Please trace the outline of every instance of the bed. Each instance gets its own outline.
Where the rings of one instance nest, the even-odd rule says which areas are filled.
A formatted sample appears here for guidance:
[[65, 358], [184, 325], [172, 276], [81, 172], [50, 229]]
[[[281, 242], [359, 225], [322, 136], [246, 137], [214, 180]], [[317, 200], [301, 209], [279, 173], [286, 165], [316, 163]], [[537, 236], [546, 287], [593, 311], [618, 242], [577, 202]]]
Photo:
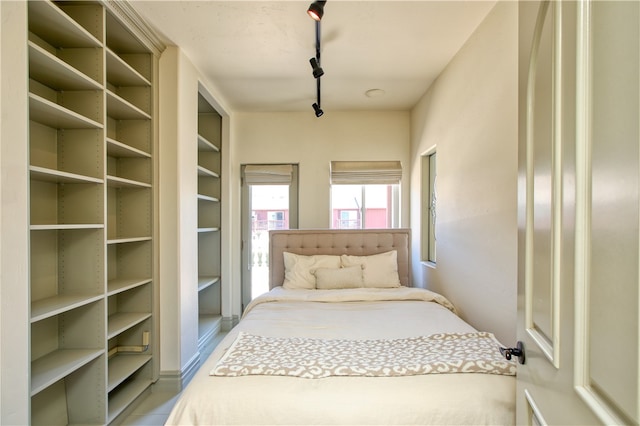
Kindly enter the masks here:
[[252, 301], [246, 308], [238, 325], [227, 334], [182, 393], [166, 423], [179, 425], [250, 424], [367, 424], [506, 425], [515, 423], [515, 364], [500, 357], [498, 340], [489, 332], [476, 330], [457, 316], [454, 306], [441, 295], [411, 286], [410, 233], [405, 229], [386, 230], [295, 230], [270, 232], [270, 291]]

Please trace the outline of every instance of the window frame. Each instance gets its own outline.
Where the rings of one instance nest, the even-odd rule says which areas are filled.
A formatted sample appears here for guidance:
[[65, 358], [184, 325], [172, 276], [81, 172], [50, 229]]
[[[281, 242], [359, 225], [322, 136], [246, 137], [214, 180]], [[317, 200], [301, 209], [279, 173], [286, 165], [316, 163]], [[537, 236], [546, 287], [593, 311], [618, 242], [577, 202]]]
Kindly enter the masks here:
[[436, 185], [437, 179], [437, 162], [436, 147], [434, 146], [421, 155], [421, 198], [420, 202], [421, 210], [421, 261], [430, 265], [435, 265], [437, 260], [437, 240], [436, 235], [437, 213], [437, 189]]

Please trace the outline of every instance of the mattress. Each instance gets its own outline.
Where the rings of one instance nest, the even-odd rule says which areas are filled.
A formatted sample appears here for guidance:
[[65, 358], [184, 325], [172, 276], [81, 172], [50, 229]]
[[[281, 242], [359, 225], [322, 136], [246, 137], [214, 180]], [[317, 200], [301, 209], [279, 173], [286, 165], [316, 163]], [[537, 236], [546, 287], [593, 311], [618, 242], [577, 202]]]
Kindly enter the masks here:
[[[386, 425], [443, 424], [471, 425], [494, 424], [506, 425], [515, 423], [515, 366], [504, 360], [500, 371], [469, 372], [465, 369], [375, 376], [360, 374], [337, 375], [333, 373], [316, 378], [262, 370], [232, 375], [216, 375], [230, 355], [243, 352], [232, 352], [244, 336], [256, 336], [276, 344], [301, 339], [307, 343], [364, 344], [370, 341], [381, 343], [443, 335], [478, 335], [478, 331], [458, 317], [453, 306], [442, 296], [424, 289], [404, 287], [388, 289], [292, 290], [276, 287], [268, 293], [253, 300], [246, 310], [241, 321], [222, 341], [202, 366], [180, 396], [167, 421], [170, 425], [259, 424], [382, 424]], [[495, 349], [498, 353], [499, 342], [495, 341]]]

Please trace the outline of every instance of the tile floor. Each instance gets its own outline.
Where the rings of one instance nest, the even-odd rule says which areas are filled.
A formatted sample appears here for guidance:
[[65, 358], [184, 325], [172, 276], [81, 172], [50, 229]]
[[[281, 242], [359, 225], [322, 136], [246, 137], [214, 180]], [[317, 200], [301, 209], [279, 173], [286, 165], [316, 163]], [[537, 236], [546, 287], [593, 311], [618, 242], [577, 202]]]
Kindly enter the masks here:
[[121, 424], [130, 426], [137, 425], [164, 425], [171, 411], [173, 406], [180, 393], [163, 391], [165, 392], [153, 392], [149, 394]]
[[[158, 425], [164, 425], [180, 393], [171, 391], [159, 391], [157, 392], [151, 392], [132, 412], [121, 424], [125, 426]], [[227, 333], [222, 331], [201, 353], [201, 360], [204, 361], [210, 354], [220, 341]]]

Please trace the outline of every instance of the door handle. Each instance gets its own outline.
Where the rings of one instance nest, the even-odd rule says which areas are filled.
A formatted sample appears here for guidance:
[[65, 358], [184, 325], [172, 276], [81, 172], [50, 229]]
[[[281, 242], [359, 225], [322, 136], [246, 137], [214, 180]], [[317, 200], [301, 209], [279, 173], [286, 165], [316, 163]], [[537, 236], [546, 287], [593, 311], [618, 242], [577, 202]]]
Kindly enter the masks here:
[[518, 341], [515, 348], [508, 348], [500, 347], [500, 352], [507, 360], [511, 360], [513, 356], [517, 357], [520, 364], [525, 364], [525, 356], [524, 345], [522, 341]]

